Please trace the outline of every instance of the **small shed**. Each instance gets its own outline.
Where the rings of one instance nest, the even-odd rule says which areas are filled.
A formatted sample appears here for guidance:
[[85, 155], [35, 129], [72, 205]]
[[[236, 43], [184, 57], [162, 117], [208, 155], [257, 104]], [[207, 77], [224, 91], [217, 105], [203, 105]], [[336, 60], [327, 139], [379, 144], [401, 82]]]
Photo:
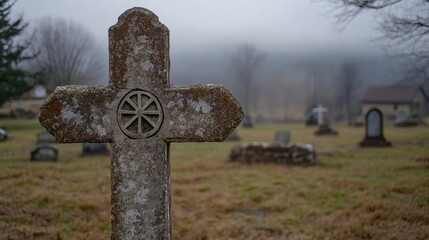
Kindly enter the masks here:
[[428, 115], [429, 98], [420, 86], [408, 84], [396, 84], [398, 85], [382, 86], [372, 86], [367, 89], [362, 98], [362, 114], [366, 115], [369, 110], [373, 108], [378, 108], [383, 114], [386, 121], [393, 121], [395, 118], [395, 114], [400, 111], [406, 113], [411, 119], [420, 119], [423, 117]]

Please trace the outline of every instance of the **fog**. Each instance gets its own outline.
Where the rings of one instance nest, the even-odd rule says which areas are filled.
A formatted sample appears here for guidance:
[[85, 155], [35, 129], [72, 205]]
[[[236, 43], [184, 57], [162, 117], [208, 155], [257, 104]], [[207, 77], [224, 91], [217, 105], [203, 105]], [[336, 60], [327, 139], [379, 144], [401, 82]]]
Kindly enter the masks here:
[[[348, 59], [355, 61], [359, 69], [360, 93], [368, 84], [390, 83], [396, 79], [391, 70], [395, 65], [388, 60], [379, 46], [379, 42], [373, 41], [377, 36], [374, 26], [374, 20], [370, 15], [362, 14], [342, 31], [338, 31], [338, 27], [328, 13], [332, 10], [325, 2], [307, 0], [299, 1], [272, 0], [268, 1], [244, 0], [223, 0], [210, 2], [197, 0], [174, 1], [160, 0], [155, 1], [83, 0], [18, 0], [14, 8], [14, 14], [22, 17], [31, 24], [43, 17], [60, 17], [79, 23], [91, 31], [105, 54], [105, 75], [98, 82], [106, 85], [108, 79], [107, 58], [108, 60], [107, 33], [108, 27], [115, 24], [119, 15], [127, 9], [136, 6], [147, 8], [157, 14], [161, 22], [169, 28], [171, 44], [171, 84], [182, 85], [205, 83], [223, 84], [240, 98], [239, 87], [234, 78], [231, 58], [238, 46], [248, 43], [266, 56], [255, 73], [252, 83], [252, 93], [251, 114], [262, 119], [294, 120], [302, 119], [313, 101], [319, 101], [335, 109], [335, 99], [331, 99], [341, 62]], [[312, 88], [318, 89], [318, 99], [310, 100], [315, 94]]]

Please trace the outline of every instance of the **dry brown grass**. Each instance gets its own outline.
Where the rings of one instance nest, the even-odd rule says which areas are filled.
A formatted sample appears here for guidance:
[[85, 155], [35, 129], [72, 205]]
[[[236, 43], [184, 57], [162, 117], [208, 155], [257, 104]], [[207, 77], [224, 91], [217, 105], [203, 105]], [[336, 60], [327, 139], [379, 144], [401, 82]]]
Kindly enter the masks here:
[[[337, 137], [313, 137], [314, 128], [306, 128], [300, 125], [259, 126], [252, 130], [238, 129], [244, 141], [271, 141], [276, 130], [292, 130], [292, 141], [314, 143], [318, 152], [319, 165], [312, 167], [265, 165], [244, 165], [225, 161], [230, 149], [236, 143], [197, 143], [173, 144], [171, 149], [172, 179], [173, 234], [174, 239], [339, 239], [429, 239], [429, 127], [401, 128], [387, 127], [386, 136], [395, 146], [391, 148], [359, 149], [356, 144], [362, 139], [363, 129], [340, 126], [335, 127], [341, 134]], [[34, 163], [29, 161], [29, 152], [35, 144], [35, 134], [42, 129], [35, 121], [3, 121], [0, 125], [9, 127], [12, 141], [0, 143], [0, 239], [109, 239], [110, 183], [110, 157], [80, 157], [80, 144], [60, 146], [60, 161], [53, 163]]]

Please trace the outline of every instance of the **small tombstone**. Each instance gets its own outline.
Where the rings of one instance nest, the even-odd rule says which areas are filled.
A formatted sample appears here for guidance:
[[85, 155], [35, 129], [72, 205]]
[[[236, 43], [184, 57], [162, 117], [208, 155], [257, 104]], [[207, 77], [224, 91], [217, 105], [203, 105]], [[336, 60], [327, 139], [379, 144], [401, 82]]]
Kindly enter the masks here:
[[8, 139], [8, 135], [6, 131], [4, 129], [0, 128], [0, 141], [4, 141]]
[[373, 146], [391, 146], [391, 143], [387, 141], [384, 137], [383, 130], [383, 116], [381, 111], [377, 109], [373, 109], [369, 110], [366, 116], [366, 129], [365, 138], [360, 142], [360, 146], [364, 147]]
[[82, 154], [83, 156], [96, 155], [108, 155], [109, 153], [109, 149], [107, 144], [105, 143], [83, 143], [82, 146]]
[[253, 124], [252, 120], [250, 116], [246, 114], [243, 118], [242, 122], [242, 126], [245, 128], [253, 128], [254, 125]]
[[241, 139], [239, 135], [238, 135], [236, 130], [234, 130], [226, 139], [226, 141], [240, 141]]
[[47, 143], [55, 143], [57, 142], [54, 136], [49, 133], [50, 132], [44, 131], [37, 134], [37, 142], [38, 144]]
[[407, 113], [403, 110], [399, 110], [395, 112], [395, 123], [396, 125], [400, 124], [405, 123], [409, 120], [409, 117]]
[[274, 142], [284, 144], [288, 144], [290, 141], [290, 132], [288, 131], [279, 131], [275, 133]]
[[55, 145], [49, 144], [38, 144], [35, 149], [31, 152], [31, 161], [56, 161], [58, 157], [58, 149]]
[[406, 127], [410, 126], [414, 126], [418, 125], [419, 121], [414, 119], [411, 119], [407, 112], [403, 110], [399, 110], [395, 112], [395, 120], [394, 124], [397, 126]]

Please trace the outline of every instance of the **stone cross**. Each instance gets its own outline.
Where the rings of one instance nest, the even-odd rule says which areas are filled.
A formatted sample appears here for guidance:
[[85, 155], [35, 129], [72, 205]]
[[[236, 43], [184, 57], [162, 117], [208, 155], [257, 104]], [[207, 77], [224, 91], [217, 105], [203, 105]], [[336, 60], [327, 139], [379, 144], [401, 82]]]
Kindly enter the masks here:
[[327, 108], [323, 107], [320, 103], [317, 108], [313, 108], [312, 111], [317, 114], [317, 121], [319, 126], [323, 124], [324, 123], [323, 118], [323, 113], [327, 112]]
[[223, 141], [241, 121], [243, 114], [241, 107], [232, 95], [223, 86], [209, 85], [199, 85], [187, 87], [175, 87], [169, 85], [169, 30], [160, 22], [155, 14], [143, 8], [134, 8], [127, 11], [119, 17], [118, 23], [109, 29], [109, 47], [110, 81], [108, 86], [72, 86], [58, 87], [43, 106], [40, 113], [40, 123], [62, 143], [91, 142], [110, 142], [112, 146], [111, 178], [112, 190], [111, 205], [111, 239], [171, 239], [170, 178], [169, 147], [170, 142], [186, 142]]

